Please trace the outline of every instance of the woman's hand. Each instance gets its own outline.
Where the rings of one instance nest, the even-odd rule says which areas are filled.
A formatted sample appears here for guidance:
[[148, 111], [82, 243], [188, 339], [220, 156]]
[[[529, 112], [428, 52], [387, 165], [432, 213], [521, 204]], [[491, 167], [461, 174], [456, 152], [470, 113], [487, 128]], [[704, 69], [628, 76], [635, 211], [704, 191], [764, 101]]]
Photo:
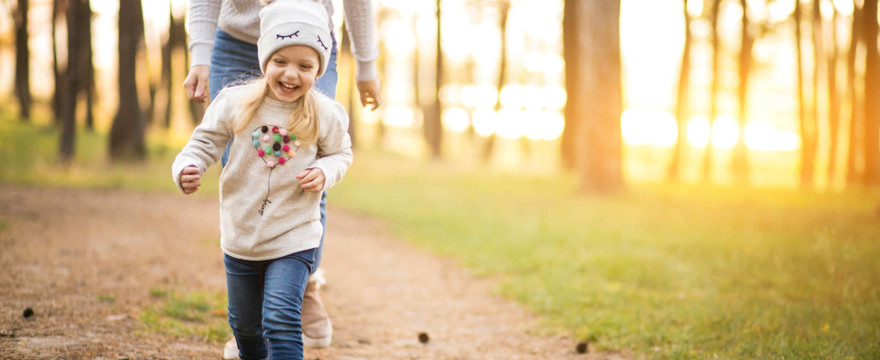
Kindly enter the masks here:
[[296, 175], [295, 177], [301, 181], [301, 186], [305, 191], [314, 192], [321, 192], [324, 187], [325, 177], [322, 171], [318, 168], [309, 168]]
[[181, 172], [179, 178], [179, 182], [185, 194], [191, 194], [197, 191], [199, 186], [201, 185], [200, 180], [200, 172], [198, 168], [194, 166], [186, 166]]
[[210, 66], [206, 65], [197, 65], [191, 67], [189, 72], [183, 84], [186, 90], [188, 98], [192, 101], [200, 103], [205, 102], [208, 96], [208, 83]]
[[359, 93], [362, 106], [366, 107], [370, 106], [372, 112], [381, 106], [381, 85], [378, 79], [367, 81], [357, 81], [356, 85]]

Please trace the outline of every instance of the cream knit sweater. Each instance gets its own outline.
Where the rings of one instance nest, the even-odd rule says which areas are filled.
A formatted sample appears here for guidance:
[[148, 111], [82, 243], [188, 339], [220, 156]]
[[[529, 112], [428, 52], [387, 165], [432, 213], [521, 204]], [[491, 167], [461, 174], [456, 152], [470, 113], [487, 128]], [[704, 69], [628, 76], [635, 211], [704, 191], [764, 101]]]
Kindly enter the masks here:
[[[260, 32], [259, 12], [263, 6], [259, 0], [190, 0], [188, 14], [188, 25], [190, 36], [190, 50], [192, 54], [192, 65], [210, 65], [210, 59], [215, 33], [218, 27], [235, 38], [256, 45]], [[347, 30], [352, 39], [351, 48], [357, 63], [356, 77], [357, 81], [369, 81], [378, 78], [375, 61], [379, 53], [374, 36], [374, 26], [371, 0], [343, 0], [343, 8]], [[321, 0], [331, 19], [330, 30], [334, 28], [332, 22], [333, 7], [332, 0]]]
[[[228, 141], [232, 141], [229, 161], [220, 174], [220, 233], [222, 251], [235, 258], [255, 261], [272, 259], [319, 246], [323, 230], [320, 220], [319, 204], [322, 194], [304, 191], [295, 176], [307, 168], [320, 168], [325, 176], [324, 189], [328, 189], [340, 181], [353, 160], [350, 138], [348, 134], [348, 117], [342, 105], [321, 94], [315, 94], [318, 98], [320, 133], [317, 143], [296, 149], [293, 141], [280, 141], [274, 138], [273, 127], [285, 128], [293, 105], [267, 98], [243, 131], [235, 133], [233, 129], [233, 117], [242, 110], [240, 100], [253, 84], [224, 88], [209, 106], [203, 120], [172, 164], [172, 177], [180, 190], [179, 176], [186, 166], [196, 166], [203, 175], [210, 166], [220, 160]], [[262, 151], [271, 151], [273, 143], [283, 143], [295, 149], [294, 156], [282, 154], [286, 161], [280, 165], [276, 154], [261, 154]], [[193, 214], [193, 216], [210, 216], [210, 214]], [[275, 163], [274, 167], [267, 166], [269, 162]]]

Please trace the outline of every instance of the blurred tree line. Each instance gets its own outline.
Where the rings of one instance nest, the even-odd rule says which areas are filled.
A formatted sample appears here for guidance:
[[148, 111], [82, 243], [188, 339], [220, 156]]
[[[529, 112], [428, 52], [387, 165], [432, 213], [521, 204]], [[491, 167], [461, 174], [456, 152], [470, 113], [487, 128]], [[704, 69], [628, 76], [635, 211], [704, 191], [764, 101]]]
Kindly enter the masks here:
[[[744, 140], [754, 42], [767, 35], [788, 29], [787, 23], [793, 23], [796, 51], [797, 115], [800, 131], [800, 184], [807, 189], [815, 186], [820, 130], [829, 132], [827, 178], [834, 177], [841, 140], [846, 139], [846, 178], [849, 185], [880, 185], [880, 54], [878, 50], [878, 0], [852, 0], [852, 15], [841, 15], [834, 6], [851, 0], [794, 0], [794, 9], [787, 21], [775, 22], [749, 12], [749, 5], [761, 1], [766, 7], [781, 0], [704, 0], [699, 15], [688, 12], [688, 3], [698, 0], [681, 0], [685, 23], [675, 113], [678, 123], [678, 140], [667, 165], [667, 178], [672, 181], [680, 180], [682, 165], [693, 160], [685, 158], [686, 120], [693, 115], [688, 94], [691, 88], [692, 48], [696, 41], [710, 41], [712, 50], [711, 85], [707, 118], [711, 123], [717, 117], [723, 56], [736, 56], [738, 79], [736, 90], [739, 131], [729, 171], [740, 184], [747, 185], [749, 177], [749, 154]], [[620, 0], [565, 0], [562, 28], [567, 100], [564, 110], [565, 127], [562, 133], [560, 155], [565, 168], [576, 173], [584, 190], [607, 192], [623, 187], [621, 120], [623, 105], [620, 46]], [[188, 57], [184, 19], [169, 12], [169, 27], [161, 51], [161, 75], [148, 77], [148, 94], [138, 92], [137, 75], [151, 67], [143, 65], [144, 21], [141, 0], [119, 0], [118, 107], [110, 129], [108, 151], [112, 161], [145, 159], [145, 133], [150, 125], [170, 127], [173, 94], [183, 92], [179, 85], [183, 79], [172, 78], [172, 53], [181, 52]], [[91, 39], [92, 13], [88, 0], [52, 0], [52, 41], [55, 89], [51, 105], [55, 125], [60, 128], [59, 159], [65, 163], [74, 157], [78, 107], [85, 107], [84, 128], [94, 128], [93, 110], [96, 91]], [[414, 56], [414, 107], [423, 112], [423, 137], [433, 159], [443, 158], [442, 106], [439, 89], [444, 85], [444, 54], [441, 44], [441, 0], [434, 0], [436, 23], [433, 93], [430, 101], [423, 101], [419, 92], [419, 55]], [[30, 120], [32, 103], [29, 77], [28, 0], [5, 0], [11, 11], [15, 28], [15, 70], [14, 89], [22, 121]], [[738, 54], [723, 50], [719, 34], [719, 14], [726, 6], [742, 10]], [[497, 87], [498, 93], [507, 81], [507, 17], [511, 0], [494, 0], [470, 6], [495, 6], [498, 10], [501, 49]], [[708, 39], [696, 39], [691, 28], [697, 19], [709, 21], [712, 31]], [[713, 168], [712, 146], [706, 146], [699, 166], [706, 181]], [[58, 26], [66, 26], [66, 51], [60, 53], [55, 33]], [[480, 156], [485, 160], [492, 156], [495, 134], [485, 140]], [[188, 115], [195, 125], [200, 119], [204, 108], [190, 102]], [[341, 62], [348, 52], [348, 40], [343, 32]], [[341, 78], [340, 84], [351, 94], [351, 82]], [[848, 44], [840, 47], [838, 39], [848, 35]], [[824, 116], [819, 114], [820, 103], [826, 104]], [[380, 25], [384, 16], [380, 7], [377, 19]], [[839, 34], [841, 28], [848, 28], [848, 34]], [[494, 110], [501, 109], [499, 96]]]

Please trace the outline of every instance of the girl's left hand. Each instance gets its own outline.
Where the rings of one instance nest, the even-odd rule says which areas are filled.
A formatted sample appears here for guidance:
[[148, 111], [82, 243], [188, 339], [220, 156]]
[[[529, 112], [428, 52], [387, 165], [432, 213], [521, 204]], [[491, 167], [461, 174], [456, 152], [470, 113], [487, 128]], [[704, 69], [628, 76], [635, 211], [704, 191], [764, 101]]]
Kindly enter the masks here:
[[309, 168], [296, 175], [296, 178], [301, 181], [301, 186], [305, 191], [316, 192], [320, 192], [323, 190], [325, 179], [323, 172], [318, 168]]

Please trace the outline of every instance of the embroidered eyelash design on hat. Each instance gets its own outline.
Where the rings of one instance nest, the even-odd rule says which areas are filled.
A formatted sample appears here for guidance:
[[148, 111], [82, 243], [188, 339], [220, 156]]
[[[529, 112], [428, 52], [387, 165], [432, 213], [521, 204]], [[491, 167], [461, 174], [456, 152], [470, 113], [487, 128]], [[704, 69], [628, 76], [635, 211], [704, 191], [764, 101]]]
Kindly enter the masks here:
[[321, 1], [309, 0], [275, 0], [264, 7], [260, 12], [260, 36], [257, 41], [258, 57], [261, 71], [265, 74], [269, 58], [280, 49], [288, 46], [299, 45], [311, 47], [318, 53], [318, 68], [317, 77], [322, 76], [329, 65], [330, 51], [333, 45], [331, 32], [329, 26], [330, 21], [327, 10]]
[[276, 34], [276, 39], [292, 39], [295, 35], [295, 37], [299, 37], [299, 34], [300, 30], [297, 30], [297, 31], [291, 34], [287, 35]]

